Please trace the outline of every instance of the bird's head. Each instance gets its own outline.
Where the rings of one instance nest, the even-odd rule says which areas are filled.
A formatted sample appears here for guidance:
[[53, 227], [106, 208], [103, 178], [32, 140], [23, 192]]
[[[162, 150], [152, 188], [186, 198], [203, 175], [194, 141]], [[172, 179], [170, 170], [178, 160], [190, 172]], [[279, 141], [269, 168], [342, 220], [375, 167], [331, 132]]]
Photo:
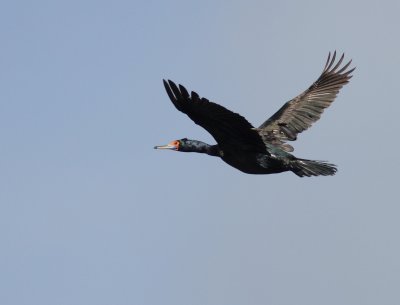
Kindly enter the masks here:
[[193, 145], [192, 145], [193, 140], [188, 140], [187, 138], [183, 138], [183, 139], [171, 141], [168, 145], [155, 146], [154, 149], [164, 149], [176, 151], [180, 151], [185, 152], [192, 151], [191, 149]]
[[206, 153], [211, 155], [215, 155], [216, 152], [213, 146], [211, 146], [203, 142], [197, 140], [193, 140], [185, 138], [179, 140], [175, 140], [166, 145], [158, 146], [153, 147], [156, 149], [164, 149], [177, 151], [184, 152], [189, 152]]

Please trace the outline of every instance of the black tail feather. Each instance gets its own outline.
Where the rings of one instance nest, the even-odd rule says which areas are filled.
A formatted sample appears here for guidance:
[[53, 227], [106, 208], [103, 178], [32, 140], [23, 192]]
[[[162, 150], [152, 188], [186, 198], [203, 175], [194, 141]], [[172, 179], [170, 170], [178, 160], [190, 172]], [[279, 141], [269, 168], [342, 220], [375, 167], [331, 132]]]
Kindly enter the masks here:
[[290, 161], [290, 170], [300, 177], [320, 176], [320, 175], [325, 176], [335, 175], [337, 170], [336, 165], [328, 163], [324, 161], [318, 161], [302, 159], [298, 159]]

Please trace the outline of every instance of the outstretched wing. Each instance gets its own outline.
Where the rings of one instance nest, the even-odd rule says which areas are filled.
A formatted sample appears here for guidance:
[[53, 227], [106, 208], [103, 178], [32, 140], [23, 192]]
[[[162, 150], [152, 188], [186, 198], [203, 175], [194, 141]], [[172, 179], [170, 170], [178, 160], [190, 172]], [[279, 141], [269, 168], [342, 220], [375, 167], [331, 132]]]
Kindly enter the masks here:
[[172, 102], [178, 110], [186, 114], [197, 124], [201, 126], [209, 132], [214, 138], [222, 149], [232, 148], [237, 149], [261, 152], [266, 152], [265, 146], [259, 134], [254, 130], [252, 125], [242, 116], [204, 98], [200, 98], [198, 94], [192, 91], [190, 95], [183, 85], [178, 86], [170, 80], [163, 80], [164, 85], [168, 95]]
[[271, 117], [260, 126], [257, 130], [265, 141], [278, 146], [287, 151], [293, 151], [292, 147], [284, 142], [288, 141], [292, 141], [296, 140], [298, 134], [309, 128], [315, 122], [319, 119], [325, 108], [329, 107], [336, 97], [340, 89], [350, 81], [351, 75], [355, 68], [347, 70], [351, 63], [351, 59], [345, 66], [341, 67], [342, 62], [344, 58], [344, 53], [335, 65], [336, 54], [336, 50], [332, 57], [330, 53], [323, 71], [319, 78], [305, 91], [285, 104]]

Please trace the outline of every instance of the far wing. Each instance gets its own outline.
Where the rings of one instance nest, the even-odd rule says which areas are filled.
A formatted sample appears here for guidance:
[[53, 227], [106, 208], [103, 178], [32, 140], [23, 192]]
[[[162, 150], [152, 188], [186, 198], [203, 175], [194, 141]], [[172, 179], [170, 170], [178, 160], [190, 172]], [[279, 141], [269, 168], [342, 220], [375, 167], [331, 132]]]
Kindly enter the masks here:
[[309, 128], [315, 122], [319, 119], [325, 108], [329, 107], [336, 97], [340, 89], [350, 81], [351, 75], [355, 68], [347, 70], [352, 60], [342, 67], [340, 67], [344, 57], [344, 53], [335, 65], [336, 50], [332, 57], [330, 53], [323, 71], [319, 78], [305, 91], [285, 104], [271, 117], [260, 126], [257, 130], [265, 141], [278, 146], [287, 151], [293, 151], [292, 147], [284, 142], [288, 141], [292, 141], [296, 140], [298, 134]]
[[163, 80], [167, 93], [172, 102], [178, 110], [186, 114], [197, 124], [201, 126], [208, 131], [222, 148], [233, 148], [252, 151], [262, 152], [266, 152], [265, 146], [259, 134], [254, 130], [252, 125], [242, 116], [204, 98], [200, 98], [198, 94], [192, 91], [190, 95], [183, 85], [178, 86], [170, 80]]

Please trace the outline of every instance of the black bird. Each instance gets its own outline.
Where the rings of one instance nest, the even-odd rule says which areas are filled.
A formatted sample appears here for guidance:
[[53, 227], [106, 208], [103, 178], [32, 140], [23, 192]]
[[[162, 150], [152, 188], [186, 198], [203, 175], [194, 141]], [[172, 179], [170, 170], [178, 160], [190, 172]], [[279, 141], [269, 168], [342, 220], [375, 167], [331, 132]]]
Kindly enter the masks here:
[[195, 140], [185, 138], [173, 141], [167, 145], [153, 147], [157, 149], [166, 149], [185, 152], [197, 152], [219, 157], [233, 167], [245, 173], [252, 174], [267, 174], [291, 171], [301, 177], [305, 176], [334, 175], [337, 170], [335, 165], [322, 161], [317, 161], [297, 158], [288, 152], [293, 152], [293, 147], [285, 142], [296, 140], [298, 134], [307, 129], [320, 118], [323, 111], [333, 102], [341, 88], [348, 83], [355, 68], [348, 70], [351, 60], [342, 67], [344, 53], [335, 64], [336, 50], [331, 58], [330, 52], [322, 73], [318, 79], [305, 91], [285, 104], [272, 116], [257, 128], [253, 127], [244, 117], [204, 98], [200, 98], [196, 92], [189, 93], [182, 85], [177, 86], [174, 82], [163, 80], [165, 88], [170, 99], [178, 110], [188, 115], [194, 122], [207, 130], [214, 138], [218, 144], [211, 145]]

